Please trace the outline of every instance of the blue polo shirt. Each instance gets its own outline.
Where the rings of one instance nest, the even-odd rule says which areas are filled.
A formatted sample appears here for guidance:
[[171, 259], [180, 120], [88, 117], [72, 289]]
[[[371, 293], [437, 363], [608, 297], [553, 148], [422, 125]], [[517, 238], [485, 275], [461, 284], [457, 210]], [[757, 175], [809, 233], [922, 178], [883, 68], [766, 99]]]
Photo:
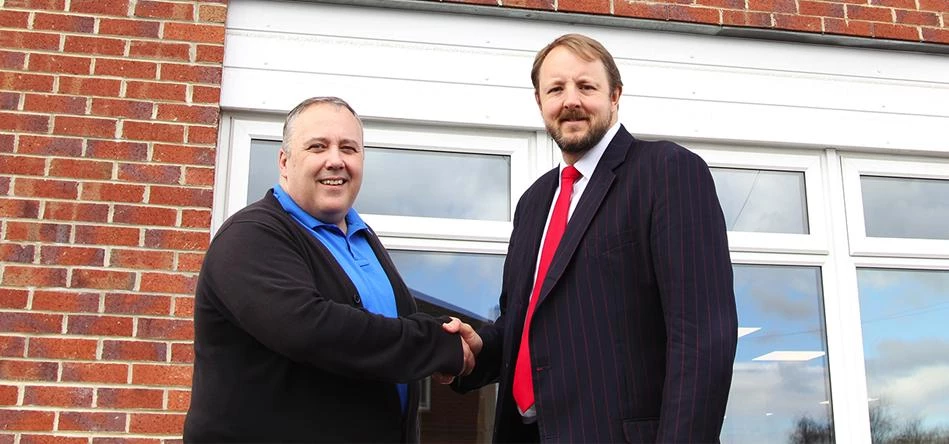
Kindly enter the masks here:
[[[345, 217], [348, 231], [345, 235], [337, 225], [323, 222], [304, 211], [279, 185], [275, 185], [273, 191], [281, 206], [301, 225], [320, 241], [331, 253], [355, 286], [365, 308], [370, 312], [393, 318], [398, 317], [394, 293], [390, 281], [368, 241], [368, 227], [355, 210], [351, 207]], [[396, 384], [404, 413], [407, 405], [407, 384]]]

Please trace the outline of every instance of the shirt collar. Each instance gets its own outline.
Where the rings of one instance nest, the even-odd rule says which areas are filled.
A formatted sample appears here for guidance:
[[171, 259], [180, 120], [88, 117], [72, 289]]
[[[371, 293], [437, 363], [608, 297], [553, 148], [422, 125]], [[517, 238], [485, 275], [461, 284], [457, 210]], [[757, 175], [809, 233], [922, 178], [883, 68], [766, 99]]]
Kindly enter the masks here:
[[[617, 121], [605, 134], [601, 140], [592, 148], [584, 154], [573, 165], [581, 174], [583, 178], [590, 179], [597, 165], [605, 150], [616, 134], [621, 124]], [[561, 172], [567, 166], [561, 159], [560, 166]]]
[[[274, 195], [285, 211], [300, 223], [305, 226], [314, 230], [320, 227], [330, 228], [331, 227], [338, 228], [335, 224], [327, 223], [320, 220], [306, 212], [285, 192], [278, 183], [273, 188]], [[354, 208], [350, 208], [345, 217], [348, 229], [348, 236], [360, 231], [368, 228]]]

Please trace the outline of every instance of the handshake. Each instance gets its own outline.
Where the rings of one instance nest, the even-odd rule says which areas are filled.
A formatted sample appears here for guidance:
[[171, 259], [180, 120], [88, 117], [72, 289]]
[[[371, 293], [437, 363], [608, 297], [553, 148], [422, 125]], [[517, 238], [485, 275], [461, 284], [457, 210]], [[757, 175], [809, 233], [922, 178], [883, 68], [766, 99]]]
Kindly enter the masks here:
[[[472, 372], [476, 363], [476, 358], [482, 349], [483, 343], [480, 336], [474, 330], [471, 325], [463, 322], [459, 318], [451, 317], [451, 322], [443, 324], [443, 328], [446, 332], [455, 334], [456, 333], [461, 337], [462, 343], [464, 362], [463, 368], [461, 372], [458, 376], [466, 376]], [[432, 375], [432, 379], [438, 383], [443, 384], [449, 384], [454, 380], [455, 376], [442, 373], [436, 373]]]

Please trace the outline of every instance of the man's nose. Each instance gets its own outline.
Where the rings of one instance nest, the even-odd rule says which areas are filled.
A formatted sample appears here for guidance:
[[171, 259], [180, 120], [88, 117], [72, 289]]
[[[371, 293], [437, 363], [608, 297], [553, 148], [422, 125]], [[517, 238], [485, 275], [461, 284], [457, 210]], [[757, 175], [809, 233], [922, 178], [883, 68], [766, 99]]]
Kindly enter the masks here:
[[580, 98], [579, 90], [574, 86], [567, 86], [564, 91], [564, 98], [563, 107], [567, 109], [575, 108], [579, 107], [581, 103]]
[[338, 169], [343, 167], [344, 164], [339, 147], [331, 147], [327, 152], [326, 167], [330, 169]]

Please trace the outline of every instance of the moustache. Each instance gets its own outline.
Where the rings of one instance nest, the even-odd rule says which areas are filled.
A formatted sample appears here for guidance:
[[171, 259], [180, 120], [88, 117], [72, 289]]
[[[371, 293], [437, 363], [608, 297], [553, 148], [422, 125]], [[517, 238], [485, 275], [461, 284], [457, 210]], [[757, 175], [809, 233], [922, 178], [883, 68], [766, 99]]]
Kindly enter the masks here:
[[576, 108], [572, 108], [563, 111], [558, 117], [558, 121], [561, 122], [569, 120], [587, 120], [588, 118], [587, 114], [581, 110]]

